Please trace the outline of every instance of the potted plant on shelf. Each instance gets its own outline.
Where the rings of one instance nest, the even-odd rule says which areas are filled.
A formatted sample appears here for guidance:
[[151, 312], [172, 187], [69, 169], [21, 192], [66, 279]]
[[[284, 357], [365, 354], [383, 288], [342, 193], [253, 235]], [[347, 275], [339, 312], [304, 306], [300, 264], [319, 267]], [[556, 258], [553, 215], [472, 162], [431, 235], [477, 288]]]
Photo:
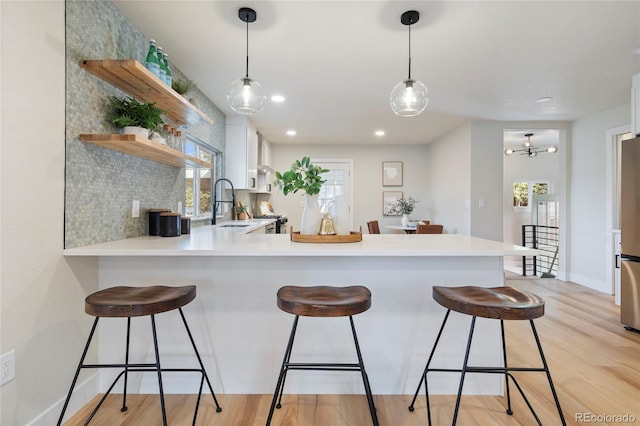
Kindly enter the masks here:
[[388, 211], [392, 214], [401, 214], [402, 216], [401, 222], [403, 227], [407, 227], [410, 221], [408, 216], [414, 211], [415, 207], [416, 200], [412, 197], [406, 199], [403, 197], [398, 199], [392, 204], [390, 206]]
[[112, 111], [108, 118], [113, 124], [122, 129], [124, 134], [136, 134], [148, 140], [150, 132], [163, 123], [161, 115], [165, 113], [165, 111], [155, 106], [156, 103], [140, 102], [135, 99], [130, 97], [122, 98], [111, 96], [109, 100]]
[[183, 98], [199, 109], [199, 106], [195, 99], [185, 96], [190, 92], [196, 88], [196, 84], [190, 80], [186, 79], [187, 80], [177, 79], [172, 81], [172, 87], [174, 91], [183, 96]]
[[183, 96], [192, 90], [196, 88], [196, 84], [189, 80], [176, 79], [172, 81], [172, 87], [174, 91]]
[[313, 235], [318, 234], [320, 223], [322, 218], [318, 201], [318, 195], [325, 180], [321, 175], [330, 171], [311, 163], [310, 158], [305, 156], [300, 160], [296, 160], [291, 166], [291, 168], [283, 173], [276, 171], [274, 182], [279, 188], [286, 195], [300, 191], [304, 191], [305, 203], [300, 226], [300, 234], [305, 235]]

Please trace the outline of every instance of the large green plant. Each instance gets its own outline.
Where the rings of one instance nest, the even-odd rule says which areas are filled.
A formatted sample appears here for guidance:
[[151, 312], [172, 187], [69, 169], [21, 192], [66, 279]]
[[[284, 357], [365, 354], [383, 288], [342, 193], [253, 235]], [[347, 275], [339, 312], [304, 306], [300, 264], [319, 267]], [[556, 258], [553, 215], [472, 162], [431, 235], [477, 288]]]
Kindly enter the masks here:
[[165, 111], [155, 106], [155, 103], [140, 102], [135, 99], [130, 97], [122, 98], [111, 96], [109, 100], [112, 110], [109, 119], [113, 124], [120, 128], [128, 126], [137, 126], [145, 128], [149, 130], [153, 130], [163, 123], [161, 115], [165, 113]]
[[282, 173], [275, 171], [276, 178], [275, 183], [283, 192], [285, 196], [290, 193], [295, 193], [302, 189], [308, 195], [318, 195], [322, 186], [325, 181], [320, 175], [330, 170], [311, 164], [309, 157], [304, 157], [300, 160], [297, 160], [291, 165], [291, 169]]

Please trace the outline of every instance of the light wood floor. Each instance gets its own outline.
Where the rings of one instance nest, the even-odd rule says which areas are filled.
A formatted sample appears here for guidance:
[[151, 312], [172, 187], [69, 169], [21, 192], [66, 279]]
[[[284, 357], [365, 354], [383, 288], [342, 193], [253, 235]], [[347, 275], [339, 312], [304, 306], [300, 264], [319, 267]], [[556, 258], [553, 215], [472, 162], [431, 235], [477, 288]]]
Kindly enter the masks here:
[[[626, 423], [640, 424], [640, 334], [625, 331], [619, 322], [619, 310], [611, 296], [603, 295], [577, 285], [550, 279], [515, 279], [508, 273], [507, 285], [534, 292], [546, 300], [546, 314], [536, 324], [565, 416], [567, 424], [612, 425], [625, 423], [623, 419], [612, 416], [632, 416]], [[282, 408], [276, 411], [272, 425], [277, 426], [355, 426], [371, 424], [365, 397], [361, 395], [285, 395]], [[201, 403], [197, 424], [217, 426], [243, 426], [264, 425], [272, 395], [217, 395], [223, 411], [216, 413], [210, 396]], [[464, 396], [458, 420], [460, 426], [487, 425], [531, 425], [536, 424], [519, 396], [515, 393], [512, 397], [514, 415], [510, 416], [504, 413], [505, 398], [501, 397]], [[110, 396], [91, 424], [144, 426], [161, 424], [158, 395], [130, 395], [127, 412], [121, 413], [119, 409], [120, 399], [116, 396]], [[380, 424], [392, 426], [426, 425], [425, 397], [422, 393], [413, 413], [408, 412], [411, 395], [374, 395]], [[516, 375], [545, 426], [560, 424], [544, 375], [539, 372]], [[538, 366], [539, 362], [527, 321], [506, 322], [507, 340], [510, 362]], [[167, 395], [168, 424], [179, 426], [191, 424], [196, 395]], [[432, 399], [434, 425], [450, 424], [455, 397], [435, 395]], [[68, 421], [67, 425], [81, 425], [93, 406], [89, 404]]]

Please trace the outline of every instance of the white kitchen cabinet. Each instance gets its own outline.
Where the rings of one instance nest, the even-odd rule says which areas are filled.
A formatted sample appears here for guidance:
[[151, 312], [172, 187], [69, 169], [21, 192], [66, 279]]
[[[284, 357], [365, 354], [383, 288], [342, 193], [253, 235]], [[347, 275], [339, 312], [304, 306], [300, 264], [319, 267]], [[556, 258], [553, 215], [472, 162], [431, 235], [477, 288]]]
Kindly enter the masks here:
[[271, 166], [271, 145], [265, 138], [259, 135], [258, 140], [258, 191], [261, 192], [270, 193], [272, 190], [274, 176], [273, 175], [273, 169]]
[[258, 137], [255, 125], [246, 116], [229, 116], [226, 120], [225, 165], [225, 177], [233, 183], [235, 189], [243, 189], [256, 190], [258, 177]]

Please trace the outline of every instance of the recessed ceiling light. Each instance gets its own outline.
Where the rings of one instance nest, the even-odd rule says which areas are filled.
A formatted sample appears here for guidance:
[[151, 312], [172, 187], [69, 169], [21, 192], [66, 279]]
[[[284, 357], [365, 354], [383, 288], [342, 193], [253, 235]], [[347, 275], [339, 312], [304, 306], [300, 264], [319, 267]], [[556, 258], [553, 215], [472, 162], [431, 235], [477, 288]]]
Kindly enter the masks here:
[[546, 103], [552, 101], [553, 98], [551, 97], [541, 97], [536, 100], [537, 103]]
[[285, 101], [285, 100], [284, 96], [280, 95], [273, 95], [271, 98], [272, 102], [277, 103], [281, 103]]
[[290, 136], [294, 136], [298, 133], [294, 130], [287, 130], [286, 134]]
[[375, 133], [376, 136], [380, 137], [385, 135], [385, 131], [383, 130], [376, 130]]

